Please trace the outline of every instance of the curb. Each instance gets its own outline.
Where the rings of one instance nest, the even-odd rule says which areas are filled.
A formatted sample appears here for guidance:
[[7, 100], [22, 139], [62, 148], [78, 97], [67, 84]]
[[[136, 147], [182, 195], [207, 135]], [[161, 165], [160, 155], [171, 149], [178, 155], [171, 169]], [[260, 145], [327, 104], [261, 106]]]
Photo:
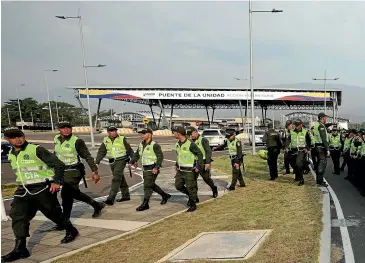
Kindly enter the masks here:
[[[50, 263], [54, 261], [55, 260], [59, 259], [76, 254], [83, 251], [96, 246], [109, 242], [134, 233], [145, 228], [152, 226], [165, 220], [174, 216], [176, 216], [185, 212], [186, 212], [186, 208], [182, 209], [184, 210], [179, 211], [168, 216], [158, 220], [150, 223], [146, 225], [127, 232], [95, 243], [66, 253], [44, 261], [39, 262], [42, 263]], [[221, 198], [226, 192], [224, 190], [223, 194], [219, 194], [216, 198], [211, 198], [207, 200], [197, 204], [197, 206], [201, 206], [202, 205], [213, 201], [214, 200]]]
[[[321, 263], [331, 263], [331, 223], [330, 200], [330, 194], [327, 188], [325, 187], [319, 187], [322, 193], [323, 198], [322, 199], [322, 213], [323, 213], [322, 217], [323, 229], [321, 233], [320, 246], [320, 253], [318, 258], [318, 262]], [[316, 174], [310, 165], [310, 169], [311, 173], [316, 180]]]

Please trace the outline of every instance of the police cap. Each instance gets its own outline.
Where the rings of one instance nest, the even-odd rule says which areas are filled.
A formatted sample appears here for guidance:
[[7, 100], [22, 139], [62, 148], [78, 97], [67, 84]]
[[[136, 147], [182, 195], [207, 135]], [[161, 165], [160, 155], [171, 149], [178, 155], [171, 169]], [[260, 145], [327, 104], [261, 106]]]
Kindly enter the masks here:
[[147, 134], [148, 133], [153, 134], [153, 133], [152, 129], [148, 128], [146, 128], [139, 132], [139, 133], [143, 134]]
[[107, 127], [107, 131], [115, 131], [119, 129], [113, 125]]
[[186, 131], [184, 127], [180, 126], [176, 127], [173, 129], [173, 132], [180, 133], [180, 134], [185, 136], [186, 135]]
[[24, 135], [23, 131], [16, 127], [9, 127], [5, 129], [4, 130], [4, 137], [12, 138], [23, 137]]
[[72, 128], [72, 124], [68, 121], [62, 121], [58, 123], [57, 127], [60, 128], [64, 128], [69, 127], [67, 128]]
[[297, 126], [301, 125], [302, 123], [303, 122], [299, 119], [297, 119], [294, 121], [294, 125]]
[[328, 116], [324, 113], [322, 112], [318, 114], [318, 119], [320, 119], [324, 117], [326, 117]]
[[197, 129], [191, 126], [186, 129], [186, 134], [190, 136], [195, 130], [197, 133]]
[[285, 127], [286, 126], [287, 127], [292, 124], [292, 121], [291, 120], [287, 120], [286, 123]]

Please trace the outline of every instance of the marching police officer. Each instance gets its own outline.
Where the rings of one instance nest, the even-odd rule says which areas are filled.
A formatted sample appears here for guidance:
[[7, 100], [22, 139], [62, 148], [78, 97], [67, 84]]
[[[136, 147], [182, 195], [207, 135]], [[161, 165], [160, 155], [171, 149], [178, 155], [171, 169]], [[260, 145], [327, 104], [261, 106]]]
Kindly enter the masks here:
[[[98, 217], [105, 206], [105, 204], [96, 201], [84, 193], [80, 191], [79, 186], [80, 181], [85, 178], [85, 167], [81, 160], [81, 158], [86, 160], [92, 172], [92, 180], [96, 183], [100, 180], [100, 176], [98, 174], [98, 169], [84, 141], [80, 138], [72, 133], [72, 126], [70, 122], [65, 121], [58, 124], [58, 129], [61, 134], [54, 136], [54, 151], [57, 157], [65, 164], [64, 183], [61, 192], [63, 212], [66, 217], [70, 218], [73, 205], [74, 199], [81, 201], [90, 205], [95, 209], [92, 217]], [[53, 230], [64, 230], [59, 226], [55, 226]]]
[[342, 146], [341, 136], [338, 134], [337, 127], [333, 127], [332, 129], [332, 133], [330, 137], [329, 144], [330, 154], [333, 162], [334, 168], [333, 174], [338, 175], [340, 175], [340, 158], [341, 154]]
[[359, 155], [362, 143], [362, 139], [360, 134], [355, 128], [352, 132], [354, 133], [354, 137], [351, 141], [349, 154], [350, 156], [348, 163], [348, 175], [344, 179], [352, 181], [355, 185], [358, 185], [358, 177], [359, 179], [357, 172], [358, 170], [362, 171], [359, 167]]
[[349, 164], [348, 163], [350, 158], [350, 148], [352, 140], [352, 139], [354, 136], [355, 135], [353, 130], [350, 130], [348, 134], [345, 133], [345, 139], [343, 145], [343, 154], [342, 152], [343, 158], [343, 162], [340, 169], [342, 171], [344, 171], [345, 166]]
[[127, 164], [132, 157], [134, 152], [130, 145], [124, 136], [118, 134], [118, 129], [114, 126], [109, 126], [107, 129], [108, 136], [105, 137], [98, 151], [95, 163], [98, 165], [107, 154], [109, 161], [113, 176], [111, 184], [111, 189], [108, 197], [104, 203], [108, 205], [113, 205], [117, 194], [121, 189], [122, 196], [117, 202], [129, 201], [130, 199], [129, 187], [124, 176], [124, 170]]
[[[289, 137], [290, 133], [293, 128], [292, 121], [287, 119], [284, 132], [284, 136], [282, 138], [282, 145], [285, 146], [286, 144], [287, 138]], [[287, 152], [284, 152], [284, 166], [285, 172], [284, 170], [283, 175], [288, 174], [290, 174], [290, 166], [289, 157]]]
[[290, 164], [294, 169], [295, 177], [295, 181], [299, 181], [298, 186], [304, 185], [303, 171], [304, 165], [305, 167], [306, 156], [309, 152], [311, 145], [311, 139], [309, 134], [306, 130], [302, 128], [302, 121], [298, 119], [294, 122], [295, 129], [291, 131], [286, 142], [286, 150], [288, 153]]
[[212, 189], [213, 196], [215, 199], [218, 195], [218, 189], [211, 178], [211, 173], [210, 173], [212, 158], [212, 151], [208, 140], [199, 135], [198, 131], [193, 127], [189, 127], [187, 131], [187, 135], [190, 135], [190, 139], [198, 146], [201, 151], [203, 155], [203, 159], [204, 165], [203, 170], [200, 174], [202, 177], [205, 183]]
[[238, 180], [240, 188], [241, 187], [245, 187], [246, 186], [244, 181], [243, 176], [241, 169], [241, 166], [243, 166], [243, 159], [242, 146], [241, 142], [234, 136], [236, 135], [234, 131], [228, 133], [228, 139], [227, 143], [229, 155], [231, 163], [232, 171], [232, 180], [230, 185], [228, 189], [230, 191], [234, 190]]
[[270, 174], [270, 180], [274, 180], [279, 177], [278, 176], [277, 162], [279, 154], [280, 154], [280, 149], [283, 147], [281, 138], [279, 133], [273, 129], [272, 123], [268, 124], [268, 131], [264, 133], [263, 140], [265, 143], [266, 141], [266, 145], [268, 153], [268, 158], [267, 160], [269, 168]]
[[202, 171], [203, 165], [203, 154], [195, 143], [187, 139], [186, 135], [186, 131], [184, 127], [178, 127], [174, 129], [175, 138], [179, 140], [176, 144], [177, 159], [176, 166], [175, 186], [177, 190], [185, 194], [190, 198], [187, 204], [189, 207], [188, 212], [192, 212], [196, 210], [196, 204], [199, 200], [197, 194], [198, 190], [196, 174]]
[[315, 154], [318, 162], [316, 172], [316, 183], [319, 185], [326, 187], [328, 186], [323, 180], [323, 176], [325, 172], [327, 164], [327, 159], [330, 155], [327, 130], [325, 125], [326, 123], [326, 119], [327, 115], [323, 113], [319, 113], [318, 116], [318, 121], [315, 123], [314, 128], [314, 132], [315, 148], [316, 152]]
[[153, 131], [148, 128], [141, 131], [143, 141], [139, 144], [138, 149], [134, 154], [130, 163], [136, 167], [139, 159], [142, 159], [142, 163], [144, 184], [144, 198], [143, 202], [140, 206], [136, 208], [136, 211], [143, 211], [149, 209], [149, 200], [152, 195], [154, 191], [162, 196], [161, 206], [162, 205], [166, 204], [171, 195], [164, 192], [155, 182], [159, 173], [164, 157], [162, 152], [161, 147], [158, 143], [152, 140]]
[[29, 228], [30, 222], [39, 210], [48, 218], [66, 230], [66, 234], [60, 243], [68, 243], [74, 240], [78, 235], [78, 231], [63, 214], [62, 210], [57, 198], [57, 193], [63, 183], [63, 177], [65, 165], [53, 154], [41, 146], [26, 142], [24, 133], [16, 127], [12, 127], [4, 130], [4, 138], [12, 145], [12, 149], [8, 156], [12, 169], [16, 176], [16, 181], [19, 185], [15, 192], [9, 215], [12, 220], [12, 228], [16, 239], [14, 249], [9, 253], [1, 258], [3, 262], [11, 262], [23, 258], [28, 258], [30, 254], [26, 246], [26, 238], [29, 237]]

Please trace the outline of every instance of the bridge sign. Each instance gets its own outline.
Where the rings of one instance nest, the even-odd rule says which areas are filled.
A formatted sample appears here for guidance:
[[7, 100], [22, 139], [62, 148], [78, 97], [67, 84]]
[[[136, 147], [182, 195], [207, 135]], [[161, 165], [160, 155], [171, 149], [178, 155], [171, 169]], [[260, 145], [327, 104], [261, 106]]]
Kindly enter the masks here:
[[150, 121], [149, 120], [146, 116], [143, 120], [144, 125], [145, 124], [149, 124]]

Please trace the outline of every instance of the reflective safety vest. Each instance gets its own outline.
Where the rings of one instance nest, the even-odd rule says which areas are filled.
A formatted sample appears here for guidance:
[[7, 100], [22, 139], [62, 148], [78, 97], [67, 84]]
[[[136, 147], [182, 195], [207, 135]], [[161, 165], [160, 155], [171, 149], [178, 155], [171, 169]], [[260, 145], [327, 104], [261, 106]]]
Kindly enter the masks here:
[[203, 155], [203, 160], [207, 159], [206, 158], [206, 155], [205, 150], [202, 144], [202, 138], [204, 137], [200, 136], [196, 139], [195, 143], [201, 151]]
[[114, 141], [112, 141], [108, 136], [103, 139], [103, 142], [107, 150], [107, 156], [109, 159], [114, 158], [114, 159], [128, 155], [127, 154], [126, 149], [123, 142], [124, 138], [124, 136], [119, 136], [114, 139]]
[[338, 134], [337, 136], [331, 135], [329, 145], [331, 146], [329, 147], [340, 148], [342, 146], [341, 142], [341, 138]]
[[143, 150], [143, 143], [140, 143], [138, 149], [139, 155], [142, 161], [142, 166], [154, 165], [157, 161], [157, 157], [153, 149], [154, 146], [156, 142], [152, 141], [148, 146], [147, 144]]
[[362, 144], [361, 149], [361, 153], [360, 151], [361, 156], [363, 156], [364, 158], [365, 154], [365, 140]]
[[351, 143], [352, 138], [346, 138], [344, 142], [344, 151], [346, 151], [350, 149]]
[[315, 146], [315, 140], [314, 136], [310, 131], [309, 133], [311, 140], [311, 145], [312, 147]]
[[358, 147], [355, 146], [355, 139], [356, 141], [355, 136], [351, 142], [350, 149], [350, 155], [356, 155], [358, 150]]
[[54, 174], [55, 174], [53, 169], [47, 166], [43, 161], [38, 158], [36, 154], [36, 150], [38, 146], [33, 144], [28, 144], [24, 150], [20, 151], [16, 157], [12, 152], [9, 153], [8, 158], [11, 164], [12, 169], [16, 176], [16, 181], [24, 185], [37, 183], [44, 182], [46, 179], [53, 180]]
[[292, 130], [290, 133], [291, 137], [291, 141], [289, 147], [290, 148], [305, 148], [306, 146], [306, 137], [307, 131], [304, 129], [303, 129], [299, 132], [294, 131], [296, 130]]
[[176, 143], [177, 160], [179, 167], [193, 168], [195, 163], [195, 155], [190, 151], [190, 147], [192, 142], [189, 140], [185, 140], [187, 141], [180, 146], [179, 143]]
[[65, 140], [62, 144], [59, 139], [61, 135], [56, 135], [54, 139], [55, 154], [66, 166], [78, 164], [79, 162], [79, 158], [75, 145], [78, 138], [77, 136], [73, 135], [71, 136], [69, 140]]
[[[319, 127], [321, 124], [320, 122], [316, 122], [314, 126], [314, 140], [316, 144], [320, 144], [323, 143], [321, 136], [320, 137]], [[325, 130], [326, 136], [326, 137], [328, 141], [328, 136], [326, 128]]]
[[227, 140], [229, 141], [227, 141], [228, 151], [230, 156], [236, 156], [237, 154], [237, 144], [238, 140], [236, 138], [232, 141]]

